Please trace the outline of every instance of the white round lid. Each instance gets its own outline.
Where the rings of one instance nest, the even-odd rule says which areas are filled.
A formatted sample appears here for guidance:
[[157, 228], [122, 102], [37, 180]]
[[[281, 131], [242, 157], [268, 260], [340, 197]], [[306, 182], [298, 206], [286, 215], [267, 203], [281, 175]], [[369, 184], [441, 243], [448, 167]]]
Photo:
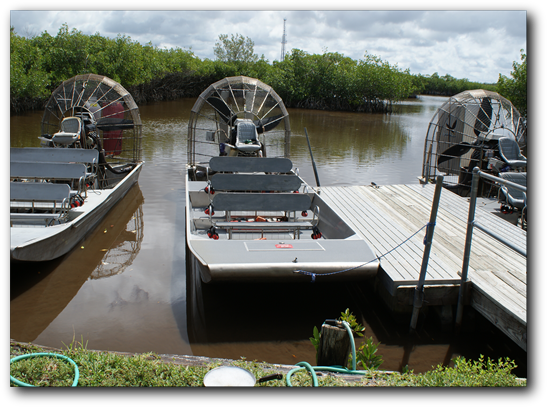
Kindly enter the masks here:
[[205, 387], [218, 387], [247, 386], [254, 386], [256, 381], [254, 375], [248, 371], [242, 368], [231, 366], [222, 366], [211, 370], [204, 376], [204, 383]]

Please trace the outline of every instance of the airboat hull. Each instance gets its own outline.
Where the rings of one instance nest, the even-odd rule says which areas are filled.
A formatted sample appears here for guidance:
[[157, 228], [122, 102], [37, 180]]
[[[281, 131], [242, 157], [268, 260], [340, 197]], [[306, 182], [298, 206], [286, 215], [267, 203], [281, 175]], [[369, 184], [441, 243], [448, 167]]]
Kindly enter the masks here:
[[[323, 238], [313, 239], [310, 232], [302, 231], [296, 239], [288, 233], [248, 230], [236, 238], [231, 237], [227, 231], [220, 231], [219, 240], [211, 239], [206, 232], [211, 225], [210, 221], [220, 220], [225, 217], [225, 213], [218, 213], [210, 219], [203, 212], [209, 201], [210, 195], [204, 191], [204, 182], [186, 179], [186, 220], [187, 272], [199, 275], [204, 283], [243, 282], [273, 282], [290, 281], [294, 282], [325, 281], [349, 281], [364, 280], [375, 276], [379, 266], [379, 260], [367, 242], [353, 231], [321, 198], [316, 192], [307, 192], [314, 207], [320, 207], [320, 214], [317, 226], [323, 233]], [[265, 194], [269, 199], [276, 200], [275, 194]]]
[[102, 220], [115, 204], [119, 202], [137, 182], [144, 163], [140, 163], [129, 173], [112, 189], [90, 190], [87, 198], [82, 206], [71, 210], [68, 216], [71, 221], [46, 227], [26, 227], [12, 223], [11, 229], [10, 254], [11, 261], [24, 262], [40, 262], [53, 260], [64, 255], [70, 251], [87, 235], [94, 230], [98, 223]]
[[[10, 148], [10, 216], [11, 230], [10, 257], [12, 261], [37, 262], [52, 260], [64, 255], [76, 246], [82, 238], [92, 231], [118, 201], [123, 198], [137, 181], [144, 163], [141, 159], [142, 151], [142, 124], [138, 107], [129, 92], [118, 83], [102, 75], [86, 74], [70, 78], [57, 87], [46, 104], [41, 124], [41, 147]], [[115, 151], [105, 151], [104, 144], [111, 150], [114, 135]]]
[[188, 156], [186, 172], [186, 252], [188, 281], [210, 283], [287, 281], [355, 281], [375, 276], [379, 267], [379, 261], [367, 242], [360, 236], [321, 199], [320, 194], [301, 178], [289, 158], [290, 148], [290, 124], [287, 110], [279, 96], [271, 87], [254, 78], [242, 77], [229, 77], [210, 85], [198, 98], [192, 109], [188, 131]]
[[[311, 274], [301, 272], [315, 272], [315, 281], [320, 282], [322, 276], [332, 273], [323, 282], [364, 280], [374, 277], [378, 270], [378, 263], [367, 244], [363, 240], [343, 241], [331, 241], [315, 242], [311, 245], [305, 242], [292, 243], [292, 249], [277, 249], [275, 241], [268, 242], [260, 241], [251, 250], [246, 242], [190, 241], [188, 245], [191, 254], [190, 263], [193, 273], [198, 272], [203, 282], [207, 283], [232, 282], [308, 282], [312, 280]], [[369, 258], [369, 262], [363, 260]]]

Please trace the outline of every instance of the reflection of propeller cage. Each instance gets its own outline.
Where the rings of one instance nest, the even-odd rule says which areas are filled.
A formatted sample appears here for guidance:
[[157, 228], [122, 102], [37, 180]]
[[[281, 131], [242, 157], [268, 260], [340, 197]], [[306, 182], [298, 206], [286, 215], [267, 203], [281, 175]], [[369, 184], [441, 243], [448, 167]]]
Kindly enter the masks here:
[[[76, 76], [63, 82], [58, 88], [54, 90], [46, 106], [41, 125], [41, 135], [52, 135], [60, 130], [63, 118], [73, 116], [81, 117], [85, 123], [95, 123], [99, 120], [107, 120], [124, 121], [132, 124], [131, 128], [126, 128], [122, 130], [96, 130], [96, 134], [100, 135], [102, 144], [104, 148], [105, 137], [110, 137], [122, 146], [109, 156], [107, 150], [107, 156], [111, 163], [129, 161], [140, 161], [142, 153], [142, 125], [138, 108], [130, 93], [118, 83], [104, 76], [92, 74]], [[89, 148], [89, 143], [82, 143], [82, 147]]]
[[[230, 140], [233, 122], [236, 116], [240, 119], [250, 119], [256, 123], [260, 120], [265, 121], [274, 119], [275, 129], [258, 129], [259, 140], [265, 147], [268, 157], [290, 157], [290, 127], [288, 113], [281, 99], [271, 87], [256, 79], [242, 76], [225, 78], [211, 85], [199, 96], [192, 109], [188, 129], [188, 164], [193, 165], [199, 162], [207, 161], [211, 157], [219, 155], [219, 143], [224, 143]], [[216, 106], [211, 102], [212, 98], [219, 102]], [[229, 110], [231, 117], [227, 117], [224, 110]]]
[[[422, 177], [427, 180], [432, 179], [436, 175], [460, 176], [463, 169], [467, 169], [471, 163], [484, 162], [483, 158], [488, 157], [487, 151], [497, 150], [497, 140], [501, 137], [508, 137], [517, 140], [521, 148], [526, 146], [526, 130], [522, 118], [519, 113], [509, 101], [497, 93], [480, 89], [462, 92], [452, 97], [438, 109], [430, 122], [425, 142], [423, 160]], [[438, 165], [439, 157], [442, 161]]]
[[118, 245], [109, 249], [101, 262], [90, 275], [89, 279], [98, 279], [112, 276], [123, 273], [126, 268], [130, 266], [140, 250], [144, 232], [143, 222], [143, 215], [142, 204], [138, 208], [122, 233], [126, 238]]

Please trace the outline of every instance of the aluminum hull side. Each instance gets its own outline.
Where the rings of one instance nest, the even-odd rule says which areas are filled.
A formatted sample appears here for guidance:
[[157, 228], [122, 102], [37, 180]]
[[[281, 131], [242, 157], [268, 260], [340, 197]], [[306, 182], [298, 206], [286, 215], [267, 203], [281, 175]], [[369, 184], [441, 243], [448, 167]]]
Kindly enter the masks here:
[[140, 163], [112, 189], [106, 190], [98, 190], [99, 194], [95, 194], [92, 189], [88, 194], [88, 200], [82, 207], [77, 209], [81, 214], [73, 220], [61, 225], [56, 225], [45, 228], [35, 228], [11, 227], [10, 260], [15, 261], [38, 262], [52, 260], [62, 256], [72, 250], [80, 240], [90, 233], [116, 203], [125, 196], [132, 186], [137, 182], [144, 163]]
[[[323, 240], [319, 242], [305, 241], [291, 241], [292, 249], [275, 249], [276, 240], [251, 242], [259, 245], [251, 249], [246, 241], [231, 241], [197, 240], [188, 239], [188, 245], [189, 251], [196, 260], [191, 259], [189, 263], [194, 268], [193, 272], [199, 271], [204, 282], [253, 281], [310, 281], [311, 277], [308, 273], [316, 273], [316, 281], [362, 280], [374, 277], [378, 270], [379, 262], [367, 243], [362, 240]], [[310, 249], [310, 244], [318, 244], [317, 250]], [[335, 273], [328, 276], [320, 276], [328, 273]]]

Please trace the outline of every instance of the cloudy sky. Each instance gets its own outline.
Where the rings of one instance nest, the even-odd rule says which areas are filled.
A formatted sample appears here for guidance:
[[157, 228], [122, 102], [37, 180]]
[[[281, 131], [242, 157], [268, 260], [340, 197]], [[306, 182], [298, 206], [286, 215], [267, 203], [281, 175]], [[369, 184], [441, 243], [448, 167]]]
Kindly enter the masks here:
[[[255, 53], [271, 61], [280, 59], [284, 19], [286, 19], [286, 51], [296, 48], [311, 53], [338, 52], [355, 59], [362, 59], [367, 52], [403, 69], [409, 69], [412, 74], [431, 74], [435, 73], [487, 83], [497, 82], [499, 74], [510, 76], [513, 61], [520, 61], [520, 49], [527, 51], [527, 19], [533, 21], [533, 12], [521, 11], [489, 11], [485, 8], [478, 10], [445, 11], [407, 10], [372, 11], [358, 10], [371, 3], [342, 2], [334, 4], [330, 2], [330, 7], [339, 5], [339, 10], [313, 11], [303, 3], [298, 10], [291, 10], [300, 3], [276, 2], [276, 6], [287, 6], [275, 11], [259, 10], [251, 11], [254, 3], [239, 3], [240, 10], [217, 10], [228, 3], [202, 2], [203, 10], [181, 10], [189, 2], [167, 3], [146, 3], [150, 6], [155, 5], [158, 10], [108, 11], [62, 11], [62, 3], [55, 11], [37, 10], [44, 7], [42, 3], [14, 3], [9, 11], [10, 23], [19, 35], [29, 36], [40, 35], [45, 31], [55, 36], [63, 23], [86, 34], [99, 33], [110, 38], [122, 33], [143, 44], [150, 42], [157, 47], [190, 49], [201, 59], [214, 59], [213, 48], [220, 34], [240, 34], [253, 40]], [[319, 9], [321, 3], [313, 3]]]

